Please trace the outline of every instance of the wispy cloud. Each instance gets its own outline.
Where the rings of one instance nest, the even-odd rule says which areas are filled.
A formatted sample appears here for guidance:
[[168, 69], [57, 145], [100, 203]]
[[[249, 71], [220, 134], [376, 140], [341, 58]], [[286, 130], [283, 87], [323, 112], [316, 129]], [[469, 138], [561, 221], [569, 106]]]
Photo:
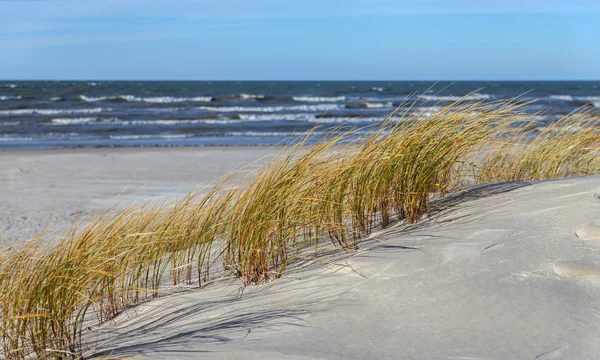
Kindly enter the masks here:
[[502, 0], [383, 0], [289, 0], [174, 0], [55, 0], [33, 1], [11, 0], [0, 2], [0, 18], [9, 19], [67, 19], [87, 17], [132, 16], [171, 16], [213, 19], [234, 19], [318, 17], [343, 16], [419, 14], [467, 13], [559, 12], [579, 12], [600, 11], [600, 3], [596, 0]]
[[[254, 28], [253, 22], [278, 19], [402, 15], [417, 14], [499, 13], [582, 12], [600, 12], [600, 0], [502, 0], [326, 0], [131, 0], [127, 1], [117, 0], [0, 0], [0, 37], [22, 45], [51, 44], [77, 43], [84, 41], [100, 41], [130, 37], [134, 39], [180, 37], [191, 29], [239, 27], [252, 31], [265, 30]], [[144, 25], [153, 24], [155, 31], [149, 32]], [[115, 28], [126, 29], [117, 36]], [[140, 26], [134, 25], [132, 20], [144, 23]]]

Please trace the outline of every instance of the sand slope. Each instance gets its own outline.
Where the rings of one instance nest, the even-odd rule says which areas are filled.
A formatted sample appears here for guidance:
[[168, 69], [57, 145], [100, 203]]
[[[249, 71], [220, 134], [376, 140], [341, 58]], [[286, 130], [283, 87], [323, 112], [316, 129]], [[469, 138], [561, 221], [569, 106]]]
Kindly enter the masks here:
[[385, 358], [394, 359], [595, 359], [600, 352], [600, 176], [534, 183], [517, 183], [483, 186], [460, 198], [442, 201], [438, 212], [426, 221], [413, 226], [387, 229], [365, 241], [357, 253], [331, 255], [324, 261], [307, 261], [294, 267], [285, 278], [263, 285], [243, 289], [239, 281], [227, 279], [203, 290], [184, 292], [139, 306], [119, 316], [114, 323], [94, 327], [85, 337], [87, 346], [96, 346], [96, 356], [112, 355], [160, 359], [230, 359], [247, 358], [298, 359], [314, 358], [343, 359]]

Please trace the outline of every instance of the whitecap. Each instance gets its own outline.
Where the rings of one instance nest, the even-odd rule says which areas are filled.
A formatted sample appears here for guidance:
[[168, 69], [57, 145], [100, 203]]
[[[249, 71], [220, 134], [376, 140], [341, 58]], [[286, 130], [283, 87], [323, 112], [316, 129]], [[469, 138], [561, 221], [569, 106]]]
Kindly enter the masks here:
[[321, 111], [338, 110], [342, 108], [336, 104], [319, 104], [317, 105], [308, 105], [282, 106], [253, 107], [237, 106], [222, 107], [204, 106], [199, 107], [196, 109], [214, 112], [271, 112], [292, 111]]
[[8, 135], [2, 135], [4, 134], [0, 135], [0, 142], [2, 141], [6, 142], [13, 141], [33, 141], [33, 138], [31, 137], [12, 136]]
[[301, 96], [300, 96], [292, 97], [294, 98], [292, 99], [296, 101], [309, 102], [333, 102], [346, 101], [346, 96], [324, 97]]
[[384, 90], [384, 88], [382, 87], [372, 87], [371, 90], [379, 92], [383, 92]]
[[315, 115], [310, 113], [300, 113], [298, 114], [267, 114], [269, 115], [243, 114], [239, 115], [241, 121], [246, 121], [306, 121], [315, 121]]
[[85, 95], [80, 95], [79, 98], [84, 101], [88, 102], [109, 101], [115, 101], [122, 100], [130, 102], [136, 102], [159, 103], [170, 103], [193, 102], [210, 102], [213, 98], [209, 96], [187, 97], [171, 97], [167, 96], [163, 97], [139, 97], [132, 95], [121, 95], [101, 97], [89, 97]]
[[378, 108], [389, 107], [393, 106], [392, 102], [378, 103], [365, 102], [366, 107], [369, 108]]
[[449, 96], [427, 95], [421, 95], [418, 97], [425, 100], [434, 101], [471, 101], [475, 101], [486, 100], [491, 99], [492, 95], [486, 94], [474, 93], [476, 94], [472, 94], [464, 96], [455, 96], [451, 95]]
[[0, 96], [0, 101], [19, 100], [22, 99], [22, 96]]
[[81, 118], [57, 118], [51, 119], [50, 123], [54, 125], [80, 125], [98, 121], [98, 118], [94, 117], [83, 117]]
[[89, 109], [26, 109], [4, 110], [0, 111], [0, 115], [46, 115], [69, 114], [84, 114], [99, 113], [105, 111], [110, 111], [113, 109], [107, 108], [91, 108]]
[[265, 97], [265, 95], [261, 94], [249, 94], [243, 93], [239, 96], [243, 99], [264, 99]]
[[190, 134], [160, 134], [152, 135], [143, 134], [139, 135], [109, 135], [110, 140], [132, 140], [155, 139], [164, 140], [183, 139], [188, 138], [194, 136]]
[[315, 118], [314, 120], [310, 120], [310, 122], [321, 123], [377, 123], [385, 119], [382, 117], [322, 117], [320, 118]]
[[573, 101], [573, 97], [570, 95], [550, 95], [549, 98], [550, 99], [554, 100], [567, 101]]
[[600, 101], [600, 96], [579, 96], [581, 97], [576, 97], [573, 99], [580, 101], [589, 101], [591, 102]]

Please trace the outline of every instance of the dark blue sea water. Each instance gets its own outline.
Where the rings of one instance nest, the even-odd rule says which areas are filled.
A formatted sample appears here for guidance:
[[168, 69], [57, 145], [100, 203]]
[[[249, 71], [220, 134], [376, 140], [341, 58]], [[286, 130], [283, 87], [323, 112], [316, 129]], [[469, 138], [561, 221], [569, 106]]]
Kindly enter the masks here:
[[188, 82], [50, 81], [34, 82], [0, 81], [0, 148], [113, 147], [160, 146], [263, 145], [280, 144], [317, 126], [317, 134], [326, 132], [333, 127], [340, 127], [340, 131], [367, 126], [383, 119], [398, 106], [413, 105], [409, 111], [427, 115], [464, 96], [470, 101], [494, 101], [518, 97], [522, 100], [537, 100], [523, 109], [532, 113], [540, 113], [550, 119], [564, 115], [584, 105], [595, 111], [600, 111], [600, 82], [457, 82], [453, 83], [368, 81], [328, 82], [214, 82], [200, 81]]

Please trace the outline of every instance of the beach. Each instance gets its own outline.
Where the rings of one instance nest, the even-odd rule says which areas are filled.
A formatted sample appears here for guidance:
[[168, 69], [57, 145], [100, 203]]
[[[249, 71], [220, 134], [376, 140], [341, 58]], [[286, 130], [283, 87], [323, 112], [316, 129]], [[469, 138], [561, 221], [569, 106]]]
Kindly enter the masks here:
[[[570, 358], [593, 358], [600, 350], [598, 322], [600, 311], [600, 244], [600, 176], [593, 176], [538, 182], [515, 182], [474, 186], [433, 203], [431, 212], [423, 221], [413, 225], [402, 223], [375, 232], [362, 242], [358, 251], [321, 253], [318, 260], [295, 262], [282, 278], [261, 285], [245, 287], [239, 278], [216, 279], [202, 289], [174, 287], [174, 294], [129, 308], [110, 322], [92, 324], [83, 335], [84, 350], [92, 357], [155, 359], [210, 359], [425, 358], [439, 359]], [[50, 222], [48, 229], [58, 235], [80, 217], [116, 203], [118, 207], [150, 201], [173, 201], [191, 190], [208, 186], [225, 173], [248, 164], [264, 164], [280, 148], [234, 147], [228, 148], [51, 150], [3, 151], [1, 225], [5, 232], [4, 245], [33, 235]], [[307, 249], [307, 260], [318, 254]]]
[[207, 148], [93, 149], [13, 150], [0, 151], [2, 166], [0, 173], [1, 192], [0, 203], [0, 229], [2, 247], [17, 241], [29, 239], [45, 229], [52, 234], [48, 238], [60, 237], [75, 221], [104, 208], [116, 205], [123, 207], [128, 204], [179, 199], [194, 189], [200, 190], [212, 184], [220, 177], [229, 171], [235, 170], [251, 163], [258, 166], [268, 161], [269, 155], [278, 154], [280, 147], [205, 147]]

